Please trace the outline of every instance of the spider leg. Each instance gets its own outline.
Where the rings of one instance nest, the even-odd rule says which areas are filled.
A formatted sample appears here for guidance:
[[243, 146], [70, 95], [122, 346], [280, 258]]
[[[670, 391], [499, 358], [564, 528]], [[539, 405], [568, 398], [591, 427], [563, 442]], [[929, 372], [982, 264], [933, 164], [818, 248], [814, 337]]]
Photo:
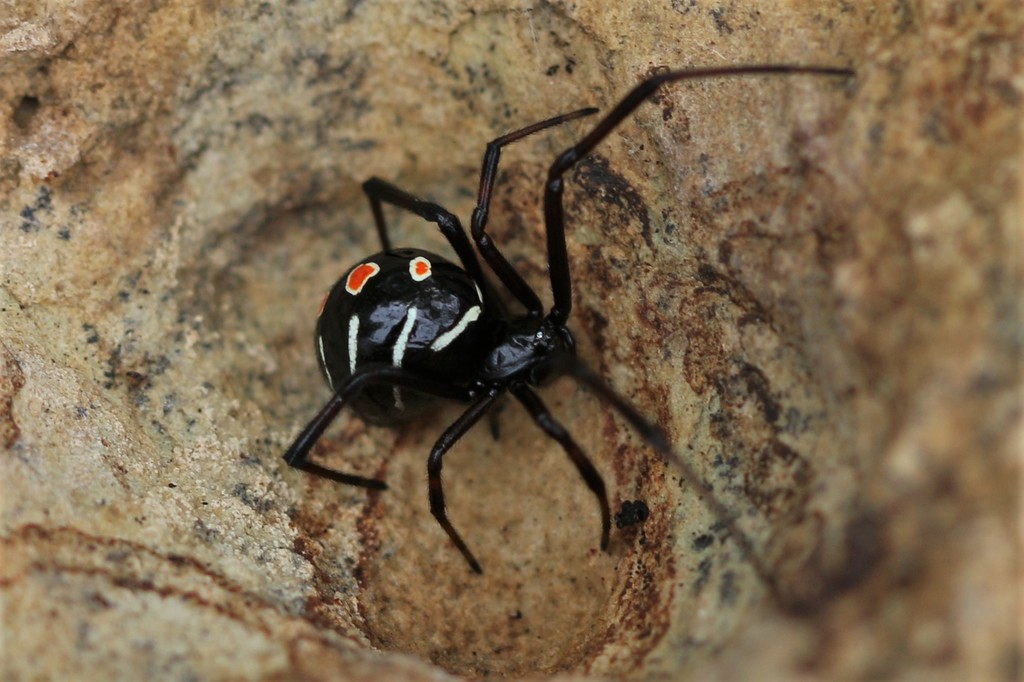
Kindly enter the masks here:
[[483, 273], [482, 269], [466, 233], [458, 217], [437, 204], [419, 199], [390, 183], [377, 177], [372, 177], [363, 183], [362, 187], [369, 200], [374, 217], [383, 250], [391, 250], [391, 245], [383, 215], [382, 203], [388, 203], [415, 214], [427, 221], [435, 223], [458, 256], [464, 268], [478, 285], [485, 299], [484, 303], [489, 309], [496, 310], [499, 303]]
[[463, 388], [419, 378], [398, 367], [376, 363], [366, 365], [350, 377], [332, 396], [320, 411], [300, 433], [283, 456], [288, 465], [340, 483], [379, 490], [388, 489], [383, 481], [340, 472], [324, 467], [308, 460], [309, 452], [344, 406], [359, 394], [368, 384], [381, 384], [396, 385], [454, 400], [466, 401], [472, 398], [470, 392]]
[[554, 303], [550, 315], [551, 320], [562, 325], [568, 318], [572, 305], [572, 288], [565, 236], [563, 197], [564, 182], [562, 176], [602, 141], [642, 103], [648, 99], [665, 83], [698, 78], [763, 74], [811, 74], [837, 76], [851, 76], [854, 72], [848, 69], [829, 67], [782, 65], [749, 65], [730, 67], [718, 67], [664, 72], [649, 78], [635, 87], [578, 143], [561, 154], [550, 167], [544, 193], [544, 209], [549, 267]]
[[327, 468], [308, 460], [308, 455], [313, 446], [344, 405], [346, 399], [340, 394], [336, 392], [315, 417], [303, 430], [285, 454], [283, 459], [291, 466], [337, 482], [372, 489], [383, 490], [388, 488], [386, 483], [377, 479], [367, 478], [352, 474], [343, 473]]
[[774, 578], [760, 558], [748, 536], [737, 526], [736, 518], [715, 495], [693, 466], [673, 449], [663, 431], [643, 417], [631, 404], [600, 379], [580, 359], [567, 355], [558, 358], [565, 371], [586, 385], [590, 390], [620, 413], [650, 446], [660, 454], [665, 461], [671, 463], [690, 487], [699, 493], [702, 500], [735, 541], [743, 554], [761, 578], [774, 592], [777, 588]]
[[485, 230], [502, 147], [542, 130], [579, 118], [597, 113], [597, 108], [585, 108], [573, 112], [557, 116], [531, 125], [507, 134], [488, 143], [484, 156], [480, 178], [477, 203], [471, 218], [471, 233], [483, 258], [501, 281], [509, 290], [531, 313], [540, 314], [543, 310], [543, 306], [538, 296], [500, 252]]
[[454, 423], [449, 426], [436, 443], [429, 456], [427, 465], [430, 511], [462, 554], [474, 572], [482, 574], [482, 568], [464, 541], [455, 529], [447, 517], [441, 478], [442, 460], [445, 453], [483, 416], [501, 394], [503, 389], [499, 387], [494, 387], [479, 397]]
[[602, 521], [601, 546], [602, 550], [607, 549], [610, 530], [610, 511], [604, 481], [590, 460], [563, 426], [555, 420], [537, 394], [523, 383], [511, 384], [509, 390], [525, 407], [537, 425], [550, 437], [558, 441], [575, 465], [587, 485], [597, 498], [600, 506]]

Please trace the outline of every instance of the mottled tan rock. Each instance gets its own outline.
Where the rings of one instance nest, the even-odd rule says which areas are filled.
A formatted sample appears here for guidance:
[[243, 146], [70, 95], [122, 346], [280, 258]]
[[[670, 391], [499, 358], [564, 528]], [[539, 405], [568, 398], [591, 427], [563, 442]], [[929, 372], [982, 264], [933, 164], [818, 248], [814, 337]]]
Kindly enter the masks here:
[[[4, 679], [449, 679], [451, 675], [573, 679], [1004, 678], [1020, 675], [1021, 235], [1021, 16], [1015, 3], [828, 3], [568, 2], [48, 3], [0, 1], [0, 587]], [[600, 552], [598, 508], [566, 457], [512, 402], [499, 414], [500, 439], [476, 428], [445, 459], [450, 514], [486, 568], [473, 576], [426, 509], [425, 453], [459, 410], [455, 405], [391, 431], [344, 416], [315, 450], [317, 460], [389, 481], [382, 495], [313, 479], [284, 465], [280, 453], [326, 399], [310, 336], [319, 297], [353, 260], [376, 248], [360, 181], [377, 174], [469, 217], [484, 143], [513, 128], [588, 104], [606, 109], [656, 68], [775, 62], [851, 66], [857, 78], [772, 77], [705, 81], [667, 87], [568, 179], [569, 248], [576, 285], [573, 323], [584, 360], [664, 428], [705, 485], [697, 491], [594, 398], [565, 379], [543, 393], [606, 477], [614, 503], [643, 498], [653, 511], [645, 525], [614, 532], [608, 553]], [[547, 163], [590, 128], [577, 121], [507, 149], [492, 214], [492, 234], [523, 274], [547, 296], [540, 194]], [[389, 211], [398, 241], [443, 251], [443, 239], [425, 223]], [[705, 504], [712, 498], [734, 514], [743, 542]]]

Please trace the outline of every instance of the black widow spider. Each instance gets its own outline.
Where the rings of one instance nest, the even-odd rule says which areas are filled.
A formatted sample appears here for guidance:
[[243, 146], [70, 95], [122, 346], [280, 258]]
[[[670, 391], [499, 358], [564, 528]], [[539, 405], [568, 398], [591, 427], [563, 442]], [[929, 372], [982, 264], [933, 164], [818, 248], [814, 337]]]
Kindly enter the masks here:
[[[546, 315], [539, 297], [500, 252], [485, 230], [502, 147], [539, 131], [598, 112], [590, 107], [542, 121], [492, 140], [486, 147], [470, 232], [484, 262], [527, 312], [511, 315], [488, 281], [459, 219], [440, 205], [418, 199], [382, 179], [372, 178], [364, 183], [383, 250], [359, 262], [336, 283], [321, 306], [316, 333], [316, 346], [322, 370], [334, 394], [283, 455], [289, 465], [341, 483], [386, 490], [385, 482], [335, 471], [308, 460], [310, 449], [346, 403], [368, 422], [393, 423], [413, 415], [439, 397], [470, 404], [467, 410], [439, 437], [427, 462], [430, 510], [474, 571], [481, 574], [481, 566], [447, 517], [441, 480], [442, 456], [508, 391], [526, 408], [538, 427], [562, 446], [599, 502], [602, 522], [601, 549], [608, 548], [611, 517], [604, 482], [593, 464], [532, 389], [564, 374], [572, 375], [613, 406], [653, 448], [679, 468], [687, 482], [696, 489], [703, 487], [695, 470], [672, 451], [664, 434], [576, 359], [574, 338], [566, 326], [572, 306], [572, 284], [566, 245], [563, 206], [563, 176], [664, 83], [697, 78], [759, 74], [853, 75], [850, 70], [830, 67], [782, 65], [756, 65], [663, 72], [638, 84], [585, 137], [554, 160], [545, 183], [543, 205], [553, 305]], [[392, 204], [437, 225], [461, 261], [462, 268], [426, 250], [392, 248], [383, 217], [382, 203]], [[713, 495], [704, 498], [750, 556], [750, 546]]]

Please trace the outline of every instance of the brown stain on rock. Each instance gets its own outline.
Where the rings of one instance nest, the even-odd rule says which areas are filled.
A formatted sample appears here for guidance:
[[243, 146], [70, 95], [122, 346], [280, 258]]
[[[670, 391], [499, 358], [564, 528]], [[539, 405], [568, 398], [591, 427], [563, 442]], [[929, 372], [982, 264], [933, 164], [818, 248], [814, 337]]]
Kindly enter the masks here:
[[4, 344], [0, 342], [0, 444], [5, 449], [9, 450], [17, 443], [21, 432], [13, 413], [13, 407], [14, 399], [25, 384], [25, 377], [15, 357]]
[[[114, 586], [129, 590], [152, 593], [162, 598], [176, 599], [203, 609], [209, 609], [267, 635], [271, 632], [261, 616], [261, 611], [275, 611], [276, 607], [258, 595], [244, 590], [230, 580], [189, 557], [158, 552], [142, 544], [99, 536], [68, 527], [50, 528], [33, 523], [16, 529], [0, 539], [0, 544], [9, 563], [0, 580], [0, 589], [11, 590], [30, 574], [85, 575], [100, 577]], [[93, 602], [101, 609], [111, 607], [101, 595], [97, 595]], [[193, 588], [184, 587], [189, 582]]]

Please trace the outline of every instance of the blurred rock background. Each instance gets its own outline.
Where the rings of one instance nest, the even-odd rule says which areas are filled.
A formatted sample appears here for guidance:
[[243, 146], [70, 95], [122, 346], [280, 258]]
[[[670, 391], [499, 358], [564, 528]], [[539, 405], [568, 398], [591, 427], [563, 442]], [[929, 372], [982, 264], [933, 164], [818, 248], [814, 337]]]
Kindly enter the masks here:
[[[676, 1], [601, 4], [569, 2], [47, 2], [3, 0], [0, 7], [0, 591], [4, 679], [446, 679], [463, 676], [653, 679], [853, 678], [1014, 679], [1020, 676], [1021, 39], [1023, 19], [1017, 2], [783, 3]], [[577, 295], [573, 323], [584, 359], [664, 429], [705, 482], [694, 491], [605, 407], [566, 379], [543, 393], [607, 479], [614, 504], [643, 498], [653, 511], [645, 525], [614, 532], [609, 553], [600, 553], [598, 509], [567, 459], [512, 402], [498, 416], [500, 440], [478, 427], [445, 460], [450, 514], [486, 568], [473, 576], [426, 509], [425, 455], [458, 406], [388, 431], [343, 416], [315, 451], [319, 461], [389, 480], [381, 496], [312, 479], [283, 465], [281, 451], [328, 397], [312, 353], [312, 327], [320, 296], [356, 258], [377, 248], [360, 182], [376, 174], [469, 218], [485, 142], [520, 126], [588, 104], [607, 110], [634, 84], [660, 68], [779, 62], [851, 66], [856, 78], [777, 77], [710, 80], [667, 87], [575, 170], [568, 182], [569, 246]], [[547, 295], [540, 196], [547, 163], [590, 129], [584, 120], [531, 138], [505, 151], [491, 222], [494, 238], [538, 290]], [[390, 211], [398, 242], [446, 252], [431, 226]], [[730, 510], [754, 555], [749, 557], [702, 500], [711, 496]]]

